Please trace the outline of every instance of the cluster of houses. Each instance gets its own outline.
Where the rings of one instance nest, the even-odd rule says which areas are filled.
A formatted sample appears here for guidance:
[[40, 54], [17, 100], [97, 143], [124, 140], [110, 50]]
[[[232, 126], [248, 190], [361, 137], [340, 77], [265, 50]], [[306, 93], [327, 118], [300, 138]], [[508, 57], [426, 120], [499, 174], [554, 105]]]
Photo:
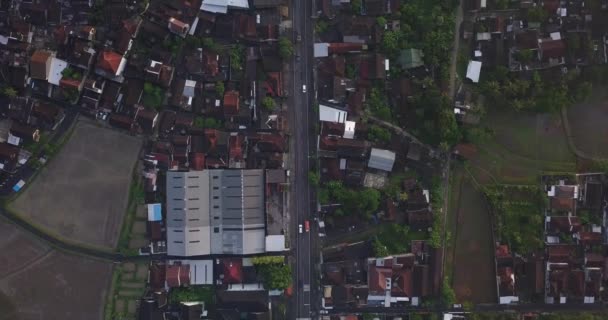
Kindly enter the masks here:
[[426, 240], [412, 240], [410, 252], [386, 257], [373, 257], [373, 251], [369, 242], [363, 242], [339, 245], [325, 248], [323, 252], [324, 263], [321, 268], [322, 300], [322, 307], [329, 310], [336, 308], [356, 310], [365, 307], [393, 307], [422, 306], [423, 302], [438, 296], [441, 283], [440, 278], [442, 259], [440, 250], [432, 248]]
[[525, 257], [510, 251], [507, 245], [498, 245], [496, 249], [497, 288], [500, 304], [506, 304], [534, 300], [550, 304], [582, 303], [587, 304], [600, 303], [606, 299], [604, 287], [608, 280], [608, 253], [606, 249], [605, 200], [606, 180], [604, 174], [582, 174], [575, 177], [547, 177], [544, 191], [548, 200], [545, 212], [544, 229], [544, 250]]
[[488, 0], [470, 0], [465, 2], [465, 9], [470, 17], [463, 24], [462, 36], [473, 44], [471, 60], [468, 65], [466, 77], [476, 84], [479, 80], [482, 67], [504, 66], [514, 72], [545, 69], [561, 66], [583, 66], [606, 63], [608, 57], [606, 53], [606, 19], [608, 15], [608, 1], [587, 1], [583, 0], [571, 1], [547, 0], [540, 1], [520, 0], [517, 7], [510, 10], [499, 10], [498, 1]]

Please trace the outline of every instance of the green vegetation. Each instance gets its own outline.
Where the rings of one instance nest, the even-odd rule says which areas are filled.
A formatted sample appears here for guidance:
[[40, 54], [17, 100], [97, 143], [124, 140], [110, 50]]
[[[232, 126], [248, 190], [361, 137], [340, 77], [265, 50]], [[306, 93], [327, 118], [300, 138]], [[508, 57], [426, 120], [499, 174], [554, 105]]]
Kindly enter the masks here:
[[82, 78], [82, 74], [79, 72], [69, 67], [66, 67], [62, 72], [62, 77], [69, 79], [79, 80]]
[[158, 110], [160, 110], [162, 104], [164, 99], [164, 94], [162, 88], [147, 82], [144, 85], [142, 102], [145, 107], [152, 108]]
[[200, 116], [199, 116], [194, 119], [194, 121], [193, 126], [197, 128], [209, 128], [216, 129], [221, 127], [221, 122], [217, 120], [214, 118], [204, 118]]
[[17, 91], [13, 87], [7, 86], [3, 88], [2, 89], [1, 93], [6, 96], [10, 98], [16, 97], [17, 95]]
[[314, 186], [318, 186], [320, 182], [320, 178], [319, 173], [318, 173], [315, 171], [310, 171], [308, 175], [309, 182]]
[[418, 125], [414, 131], [423, 141], [433, 145], [438, 145], [442, 142], [452, 145], [457, 143], [461, 139], [462, 135], [459, 129], [451, 107], [450, 99], [445, 95], [433, 84], [431, 79], [427, 79], [427, 89], [415, 95], [410, 106], [414, 111], [414, 115], [411, 122]]
[[294, 48], [292, 43], [288, 38], [284, 37], [280, 37], [278, 42], [279, 48], [279, 53], [281, 57], [285, 60], [290, 58], [294, 53]]
[[361, 14], [362, 8], [362, 1], [360, 0], [351, 0], [351, 7], [352, 11], [356, 14]]
[[315, 31], [317, 34], [321, 34], [325, 32], [326, 32], [329, 27], [328, 23], [324, 20], [322, 19], [318, 19], [315, 25]]
[[388, 129], [376, 125], [372, 125], [369, 129], [368, 134], [368, 140], [369, 140], [382, 143], [387, 143], [390, 141], [391, 137], [391, 133]]
[[266, 108], [265, 109], [270, 111], [274, 109], [276, 106], [275, 100], [271, 97], [264, 97], [261, 102], [262, 107]]
[[456, 301], [456, 295], [454, 291], [449, 282], [449, 279], [446, 277], [444, 277], [443, 284], [442, 283], [441, 297], [444, 304], [444, 305], [448, 306], [452, 306]]
[[256, 265], [258, 273], [262, 278], [265, 288], [269, 289], [273, 289], [282, 290], [287, 289], [292, 283], [292, 271], [290, 266], [283, 263], [268, 263], [264, 264], [260, 264]]
[[389, 121], [391, 120], [391, 111], [389, 107], [387, 102], [386, 95], [382, 92], [380, 88], [375, 87], [371, 89], [369, 98], [367, 102], [369, 109], [373, 115], [382, 120]]
[[197, 302], [202, 301], [204, 302], [207, 307], [213, 303], [213, 298], [214, 294], [212, 286], [192, 286], [190, 287], [185, 287], [173, 288], [170, 293], [169, 301], [172, 303], [189, 302]]
[[66, 101], [73, 103], [75, 103], [78, 99], [80, 94], [78, 90], [74, 88], [61, 88], [61, 93]]
[[137, 255], [139, 250], [129, 248], [129, 243], [133, 235], [131, 231], [135, 222], [136, 208], [139, 205], [143, 204], [145, 199], [145, 193], [142, 179], [140, 177], [136, 172], [134, 172], [129, 192], [127, 209], [121, 230], [118, 242], [118, 251], [124, 255], [129, 256]]
[[285, 259], [285, 257], [281, 256], [261, 256], [257, 257], [252, 257], [252, 262], [254, 265], [275, 264], [280, 264], [284, 263]]
[[239, 72], [243, 70], [244, 54], [245, 50], [243, 46], [239, 45], [236, 45], [231, 48], [229, 52], [230, 59], [230, 63], [232, 70], [236, 71], [240, 71]]
[[543, 217], [542, 206], [544, 202], [542, 190], [535, 186], [515, 185], [513, 186], [505, 185], [486, 186], [483, 191], [491, 206], [495, 220], [495, 228], [500, 242], [506, 243], [510, 245], [512, 251], [522, 254], [530, 253], [543, 247], [542, 231], [543, 229]]
[[327, 183], [319, 190], [318, 194], [319, 200], [322, 204], [335, 203], [341, 204], [340, 208], [333, 213], [338, 216], [349, 215], [355, 215], [367, 220], [379, 207], [381, 195], [377, 189], [365, 188], [357, 190], [345, 188], [340, 181], [332, 181]]
[[542, 22], [546, 20], [548, 15], [546, 11], [543, 7], [539, 6], [535, 6], [528, 9], [527, 13], [527, 17], [530, 22]]
[[412, 240], [424, 240], [428, 238], [427, 232], [423, 231], [413, 231], [407, 226], [395, 223], [391, 223], [380, 229], [372, 243], [375, 255], [380, 257], [385, 256], [405, 253], [409, 251]]
[[450, 54], [453, 40], [454, 18], [453, 13], [458, 1], [442, 0], [413, 0], [401, 5], [400, 12], [400, 36], [399, 49], [414, 48], [418, 48], [423, 51], [425, 64], [434, 70], [439, 70], [438, 74], [445, 76], [450, 62]]
[[217, 81], [215, 85], [216, 94], [222, 98], [225, 92], [225, 86], [223, 81]]
[[174, 58], [180, 56], [183, 46], [183, 42], [184, 42], [182, 38], [175, 36], [166, 39], [163, 43], [163, 47], [171, 52]]
[[[581, 81], [579, 74], [575, 72], [571, 72], [566, 75], [554, 77], [551, 81], [543, 80], [538, 72], [535, 72], [531, 80], [520, 78], [514, 73], [510, 73], [506, 67], [499, 66], [491, 72], [487, 73], [484, 80], [480, 83], [479, 90], [486, 98], [487, 104], [499, 109], [509, 109], [517, 111], [552, 112], [558, 111], [563, 107], [569, 106], [572, 103], [585, 100], [591, 94], [592, 84], [588, 81]], [[520, 58], [528, 59], [526, 51], [519, 53]]]
[[385, 17], [381, 16], [376, 19], [376, 22], [379, 26], [384, 27], [387, 23], [387, 21]]

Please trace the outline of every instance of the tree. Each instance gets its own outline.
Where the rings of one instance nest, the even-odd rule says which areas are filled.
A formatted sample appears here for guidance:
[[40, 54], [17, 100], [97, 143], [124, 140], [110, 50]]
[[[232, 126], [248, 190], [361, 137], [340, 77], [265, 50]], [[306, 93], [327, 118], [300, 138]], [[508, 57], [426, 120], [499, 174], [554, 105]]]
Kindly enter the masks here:
[[196, 116], [193, 122], [193, 126], [196, 128], [204, 128], [205, 126], [205, 119], [202, 117], [198, 116], [197, 118]]
[[373, 249], [375, 257], [385, 257], [390, 255], [390, 254], [386, 246], [378, 240], [377, 236], [373, 241], [372, 244]]
[[527, 12], [527, 16], [529, 21], [534, 22], [541, 22], [545, 21], [547, 17], [547, 13], [542, 6], [535, 6], [535, 7], [529, 8]]
[[372, 125], [369, 130], [368, 133], [368, 139], [373, 141], [387, 143], [389, 142], [391, 138], [391, 134], [389, 130], [385, 128], [376, 125]]
[[447, 277], [444, 277], [442, 288], [442, 299], [446, 306], [452, 306], [456, 301], [456, 296], [454, 291], [450, 285]]
[[206, 118], [205, 120], [204, 127], [207, 128], [219, 128], [221, 123], [217, 120], [213, 118]]
[[257, 269], [262, 278], [265, 287], [268, 289], [284, 290], [291, 286], [292, 280], [292, 274], [291, 269], [289, 265], [281, 264], [260, 264], [262, 265], [257, 265]]
[[3, 88], [2, 93], [7, 96], [7, 97], [12, 98], [17, 96], [17, 91], [13, 88], [9, 86]]
[[252, 262], [254, 265], [275, 264], [283, 264], [285, 260], [286, 259], [282, 256], [261, 256], [257, 257], [252, 257]]
[[225, 89], [224, 82], [222, 81], [217, 81], [215, 85], [215, 89], [218, 96], [222, 97], [224, 95]]
[[387, 22], [386, 18], [382, 16], [381, 16], [377, 18], [376, 21], [379, 26], [384, 27], [386, 26]]
[[243, 48], [239, 45], [235, 45], [237, 46], [232, 47], [230, 51], [229, 52], [231, 68], [234, 70], [238, 70], [238, 71], [242, 70], [243, 66], [242, 67], [243, 59]]
[[503, 10], [508, 9], [509, 5], [509, 0], [497, 0], [496, 4], [496, 8], [499, 10]]
[[328, 23], [324, 20], [320, 19], [316, 21], [315, 27], [315, 31], [318, 35], [319, 34], [326, 32], [328, 28]]
[[351, 7], [352, 11], [356, 14], [361, 14], [362, 12], [362, 1], [360, 0], [352, 0], [351, 3]]
[[534, 56], [534, 51], [533, 51], [529, 49], [525, 49], [518, 51], [516, 54], [516, 59], [523, 64], [527, 64], [527, 63], [531, 62]]
[[320, 178], [318, 173], [314, 171], [310, 171], [308, 175], [309, 182], [314, 186], [318, 186], [320, 181]]
[[275, 103], [274, 99], [271, 97], [264, 97], [261, 102], [262, 106], [267, 110], [272, 110], [274, 109], [276, 104]]
[[284, 59], [289, 59], [294, 53], [294, 48], [292, 43], [288, 38], [284, 37], [280, 37], [278, 42], [279, 44], [279, 52], [280, 56]]
[[400, 49], [400, 45], [399, 34], [397, 31], [386, 31], [383, 36], [382, 41], [382, 49], [386, 52], [390, 54], [396, 54], [396, 52]]

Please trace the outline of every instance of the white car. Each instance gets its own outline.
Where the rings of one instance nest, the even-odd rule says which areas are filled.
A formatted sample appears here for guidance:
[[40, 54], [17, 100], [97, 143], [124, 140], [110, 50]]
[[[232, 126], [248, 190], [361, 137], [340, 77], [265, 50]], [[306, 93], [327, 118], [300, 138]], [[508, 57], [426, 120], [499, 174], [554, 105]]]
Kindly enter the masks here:
[[306, 85], [303, 85], [302, 88], [302, 92], [305, 93], [306, 93]]
[[302, 224], [299, 224], [299, 233], [303, 233], [303, 228]]

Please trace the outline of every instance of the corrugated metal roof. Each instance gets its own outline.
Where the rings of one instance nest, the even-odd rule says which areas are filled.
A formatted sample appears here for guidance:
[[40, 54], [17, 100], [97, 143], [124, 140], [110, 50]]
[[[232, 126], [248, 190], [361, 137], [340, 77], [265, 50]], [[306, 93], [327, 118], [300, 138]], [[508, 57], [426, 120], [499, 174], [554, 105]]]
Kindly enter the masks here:
[[368, 167], [385, 171], [389, 172], [392, 171], [396, 156], [394, 152], [387, 150], [382, 149], [372, 148], [369, 161], [368, 163]]

